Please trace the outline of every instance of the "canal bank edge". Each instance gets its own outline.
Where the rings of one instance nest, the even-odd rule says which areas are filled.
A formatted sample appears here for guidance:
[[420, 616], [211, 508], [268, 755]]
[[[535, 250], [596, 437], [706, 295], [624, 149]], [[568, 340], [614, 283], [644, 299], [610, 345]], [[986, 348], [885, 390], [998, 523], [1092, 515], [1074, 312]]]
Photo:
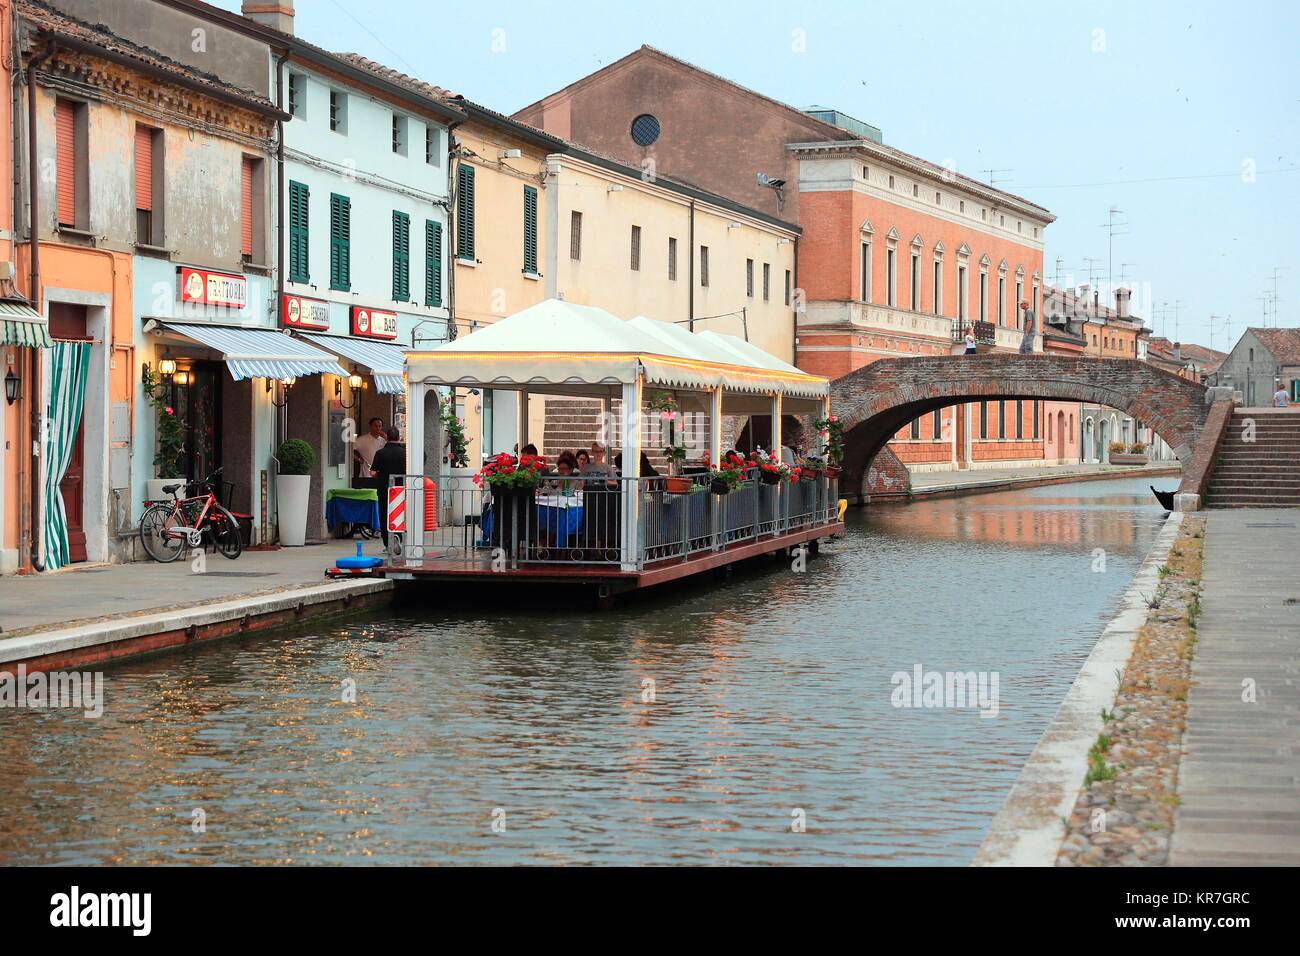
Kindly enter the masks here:
[[358, 581], [332, 582], [273, 593], [234, 598], [158, 612], [146, 612], [123, 617], [52, 628], [0, 640], [0, 668], [11, 670], [22, 663], [28, 672], [74, 669], [273, 627], [290, 625], [314, 618], [347, 613], [388, 603], [393, 597], [393, 582], [381, 578]]
[[1052, 721], [1027, 760], [1005, 802], [993, 820], [973, 860], [972, 866], [1054, 866], [1064, 834], [1061, 820], [1071, 815], [1088, 768], [1088, 753], [1104, 727], [1102, 712], [1113, 705], [1122, 675], [1132, 653], [1138, 630], [1146, 624], [1148, 615], [1147, 597], [1159, 586], [1159, 567], [1165, 563], [1182, 526], [1184, 514], [1175, 512], [1166, 519], [1146, 557], [1122, 597], [1118, 609], [1101, 634]]

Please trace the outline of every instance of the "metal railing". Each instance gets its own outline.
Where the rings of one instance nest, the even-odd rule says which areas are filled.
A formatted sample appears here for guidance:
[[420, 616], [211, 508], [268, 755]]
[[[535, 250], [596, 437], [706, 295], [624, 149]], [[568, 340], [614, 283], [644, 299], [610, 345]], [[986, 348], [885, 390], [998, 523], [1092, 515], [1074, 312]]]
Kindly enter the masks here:
[[[643, 568], [658, 561], [685, 560], [697, 554], [838, 521], [838, 479], [823, 476], [771, 486], [753, 477], [726, 495], [713, 494], [707, 486], [696, 484], [681, 494], [667, 491], [665, 479], [592, 476], [551, 476], [537, 489], [482, 490], [468, 478], [433, 478], [394, 475], [392, 485], [403, 489], [405, 531], [390, 533], [389, 563], [395, 565], [441, 559], [494, 562], [501, 571], [528, 565], [598, 565]], [[639, 502], [633, 530], [623, 502], [631, 494]], [[637, 547], [624, 546], [634, 532]], [[386, 512], [387, 495], [381, 501], [381, 512]]]

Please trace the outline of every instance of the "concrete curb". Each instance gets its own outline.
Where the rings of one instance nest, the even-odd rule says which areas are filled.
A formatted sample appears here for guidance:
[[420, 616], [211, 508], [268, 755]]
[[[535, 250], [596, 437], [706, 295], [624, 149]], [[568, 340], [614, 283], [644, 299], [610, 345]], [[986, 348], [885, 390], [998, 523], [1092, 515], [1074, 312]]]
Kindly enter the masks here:
[[1103, 728], [1101, 709], [1113, 707], [1120, 679], [1130, 657], [1138, 629], [1146, 623], [1149, 610], [1145, 601], [1159, 585], [1158, 568], [1165, 563], [1183, 522], [1183, 513], [1170, 515], [1121, 600], [1120, 606], [1102, 633], [1055, 716], [1026, 763], [973, 860], [972, 866], [1053, 866], [1065, 834], [1061, 820], [1071, 814], [1087, 770], [1087, 753]]
[[[103, 661], [182, 644], [197, 637], [216, 637], [260, 627], [287, 617], [302, 617], [312, 608], [317, 613], [333, 613], [352, 605], [353, 601], [393, 590], [393, 582], [381, 578], [356, 581], [332, 582], [263, 595], [238, 597], [223, 601], [65, 627], [0, 640], [0, 665], [53, 659], [65, 664], [75, 664], [78, 660]], [[141, 643], [163, 635], [179, 635], [178, 639]], [[122, 653], [115, 653], [112, 645], [118, 645]]]

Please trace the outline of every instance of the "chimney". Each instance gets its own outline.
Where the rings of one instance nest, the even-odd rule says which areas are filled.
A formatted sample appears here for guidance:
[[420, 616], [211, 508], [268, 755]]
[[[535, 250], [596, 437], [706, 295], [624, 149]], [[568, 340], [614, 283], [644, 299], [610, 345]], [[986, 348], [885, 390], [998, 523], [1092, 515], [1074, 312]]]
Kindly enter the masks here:
[[1118, 317], [1122, 319], [1129, 319], [1129, 303], [1131, 294], [1131, 290], [1122, 287], [1115, 290], [1116, 302], [1116, 312]]
[[241, 12], [244, 16], [260, 24], [290, 35], [294, 33], [293, 23], [294, 17], [293, 0], [243, 0]]
[[1176, 361], [1181, 361], [1182, 357], [1181, 350], [1181, 343], [1176, 341], [1173, 345], [1173, 356]]

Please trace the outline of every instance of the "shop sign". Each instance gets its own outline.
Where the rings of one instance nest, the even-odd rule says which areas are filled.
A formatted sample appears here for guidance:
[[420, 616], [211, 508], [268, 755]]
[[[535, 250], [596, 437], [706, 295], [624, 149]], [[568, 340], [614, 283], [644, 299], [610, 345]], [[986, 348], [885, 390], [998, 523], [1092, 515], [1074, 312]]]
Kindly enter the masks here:
[[352, 334], [359, 336], [384, 339], [397, 339], [397, 313], [360, 306], [353, 306], [351, 310], [351, 324]]
[[329, 305], [326, 301], [294, 295], [284, 294], [282, 308], [282, 323], [288, 327], [320, 331], [329, 331]]
[[246, 307], [248, 299], [248, 283], [244, 276], [178, 266], [180, 297], [182, 303], [242, 309]]

